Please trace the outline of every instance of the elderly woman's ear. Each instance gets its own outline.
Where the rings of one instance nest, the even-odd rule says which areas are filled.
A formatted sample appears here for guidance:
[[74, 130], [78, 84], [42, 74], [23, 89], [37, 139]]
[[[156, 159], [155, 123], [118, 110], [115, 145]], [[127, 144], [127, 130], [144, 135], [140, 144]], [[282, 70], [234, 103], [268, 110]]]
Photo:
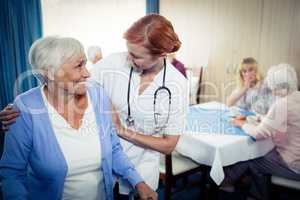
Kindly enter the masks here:
[[51, 72], [51, 70], [41, 69], [40, 68], [39, 73], [38, 71], [35, 75], [43, 84], [47, 84], [50, 81], [54, 81], [54, 72]]
[[50, 70], [47, 70], [43, 71], [43, 76], [49, 81], [54, 81], [54, 72], [53, 72]]

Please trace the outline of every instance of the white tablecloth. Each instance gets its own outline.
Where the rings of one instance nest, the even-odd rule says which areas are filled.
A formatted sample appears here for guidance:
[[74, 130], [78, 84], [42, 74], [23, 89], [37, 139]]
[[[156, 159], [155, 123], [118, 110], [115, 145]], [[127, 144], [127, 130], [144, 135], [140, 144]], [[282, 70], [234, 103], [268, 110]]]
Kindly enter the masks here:
[[[210, 176], [214, 180], [216, 184], [220, 185], [224, 178], [224, 174], [223, 167], [226, 166], [231, 165], [240, 161], [244, 161], [260, 157], [264, 155], [270, 151], [274, 146], [273, 142], [269, 139], [260, 141], [253, 141], [249, 136], [231, 135], [217, 134], [197, 133], [187, 132], [182, 134], [176, 147], [176, 150], [181, 154], [188, 157], [201, 164], [211, 166]], [[202, 108], [220, 109], [224, 109], [226, 105], [215, 102], [211, 102], [198, 105]]]

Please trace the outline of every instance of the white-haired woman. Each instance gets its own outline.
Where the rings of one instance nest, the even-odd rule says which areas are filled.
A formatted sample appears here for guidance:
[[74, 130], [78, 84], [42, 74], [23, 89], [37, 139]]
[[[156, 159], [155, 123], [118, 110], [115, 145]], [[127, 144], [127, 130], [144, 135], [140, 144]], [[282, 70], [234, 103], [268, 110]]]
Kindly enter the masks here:
[[88, 61], [89, 61], [93, 64], [95, 64], [102, 59], [103, 55], [102, 57], [102, 52], [100, 47], [98, 46], [90, 46], [87, 51], [87, 53]]
[[230, 167], [227, 171], [224, 185], [228, 185], [228, 183], [233, 183], [245, 173], [249, 169], [254, 177], [254, 183], [252, 189], [252, 195], [259, 199], [261, 198], [261, 192], [264, 187], [265, 179], [264, 180], [265, 175], [274, 175], [300, 181], [300, 114], [300, 93], [297, 86], [298, 84], [297, 75], [293, 67], [287, 64], [280, 64], [270, 68], [267, 74], [266, 81], [272, 92], [277, 98], [265, 117], [262, 120], [260, 124], [256, 126], [239, 119], [232, 121], [233, 124], [242, 128], [246, 132], [258, 140], [262, 140], [271, 137], [276, 147], [266, 155], [264, 157], [240, 163]]
[[3, 155], [0, 162], [0, 173], [2, 181], [2, 188], [4, 199], [17, 199], [48, 200], [70, 199], [109, 200], [113, 199], [113, 174], [126, 180], [137, 189], [142, 199], [156, 199], [156, 193], [145, 184], [121, 148], [118, 137], [112, 124], [109, 100], [102, 88], [95, 84], [88, 84], [87, 79], [90, 75], [85, 66], [86, 60], [83, 48], [80, 42], [71, 38], [47, 37], [35, 42], [30, 49], [29, 58], [31, 64], [43, 84], [20, 95], [15, 99], [14, 106], [20, 111], [20, 115], [13, 124], [6, 135]]

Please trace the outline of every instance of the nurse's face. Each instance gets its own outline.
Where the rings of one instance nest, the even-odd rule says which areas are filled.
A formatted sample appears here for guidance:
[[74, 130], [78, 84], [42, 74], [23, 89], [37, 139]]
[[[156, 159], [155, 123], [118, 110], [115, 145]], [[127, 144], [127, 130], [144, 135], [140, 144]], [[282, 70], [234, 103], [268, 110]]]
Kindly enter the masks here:
[[128, 55], [128, 59], [133, 67], [137, 68], [139, 70], [148, 70], [156, 66], [160, 62], [160, 58], [163, 58], [163, 56], [158, 55], [154, 55], [149, 52], [149, 50], [140, 44], [135, 44], [127, 42]]

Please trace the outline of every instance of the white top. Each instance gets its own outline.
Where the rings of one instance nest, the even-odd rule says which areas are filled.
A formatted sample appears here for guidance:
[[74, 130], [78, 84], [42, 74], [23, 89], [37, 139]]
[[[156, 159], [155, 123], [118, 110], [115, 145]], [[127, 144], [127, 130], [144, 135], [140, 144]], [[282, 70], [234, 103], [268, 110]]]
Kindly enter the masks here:
[[81, 126], [78, 130], [71, 127], [69, 123], [63, 118], [47, 100], [42, 88], [42, 95], [48, 110], [50, 120], [58, 142], [67, 164], [68, 169], [64, 184], [62, 199], [65, 200], [69, 199], [72, 200], [105, 200], [103, 177], [101, 169], [101, 147], [95, 115], [89, 96], [88, 99], [88, 106], [83, 117]]
[[[211, 166], [210, 175], [216, 184], [221, 184], [224, 179], [225, 174], [224, 173], [223, 167], [231, 165], [241, 161], [245, 161], [263, 156], [267, 153], [274, 148], [274, 144], [270, 138], [265, 140], [253, 142], [248, 136], [230, 135], [218, 133], [214, 133], [192, 132], [187, 130], [180, 138], [178, 143], [176, 147], [176, 151], [183, 155], [192, 159], [200, 164], [203, 164]], [[200, 108], [211, 109], [226, 109], [226, 105], [216, 102], [211, 102], [198, 105]]]
[[[245, 95], [240, 98], [236, 103], [236, 106], [240, 107], [240, 108], [255, 112], [259, 114], [265, 115], [268, 111], [271, 105], [274, 101], [274, 97], [272, 96], [271, 92], [267, 87], [266, 83], [262, 82], [264, 83], [258, 83], [255, 87], [251, 88], [248, 89]], [[238, 86], [232, 93], [231, 95], [236, 95], [234, 94], [239, 93], [240, 89]]]
[[244, 124], [242, 128], [249, 134], [255, 137], [259, 140], [268, 138], [272, 138], [278, 152], [284, 161], [290, 169], [300, 174], [300, 109], [300, 92], [296, 91], [291, 94], [283, 98], [278, 99], [271, 107], [269, 111], [260, 124], [257, 126], [248, 123]]
[[[122, 124], [126, 127], [126, 122], [128, 112], [127, 103], [127, 94], [130, 70], [131, 68], [127, 58], [128, 53], [113, 54], [103, 59], [96, 64], [91, 71], [91, 75], [93, 80], [98, 82], [103, 85], [104, 89], [110, 98], [113, 104], [119, 113]], [[163, 69], [156, 76], [151, 84], [145, 90], [140, 96], [138, 93], [141, 79], [139, 73], [134, 70], [131, 81], [130, 98], [131, 115], [135, 122], [135, 127], [131, 128], [143, 134], [153, 135], [155, 133], [154, 112], [154, 92], [162, 85], [163, 79]], [[155, 136], [159, 137], [163, 134], [172, 135], [177, 135], [182, 133], [184, 129], [184, 125], [188, 104], [188, 92], [187, 81], [183, 75], [178, 71], [167, 61], [166, 77], [165, 84], [171, 91], [172, 97], [168, 124], [165, 129]], [[158, 187], [159, 173], [159, 152], [139, 147], [122, 139], [120, 140], [125, 152], [133, 163], [145, 182], [150, 185], [155, 191]], [[164, 126], [168, 111], [168, 97], [164, 94], [160, 93], [161, 95], [157, 97], [157, 109], [160, 114], [159, 123], [159, 127]], [[121, 182], [120, 189], [121, 194], [126, 194], [129, 192], [127, 184]]]

